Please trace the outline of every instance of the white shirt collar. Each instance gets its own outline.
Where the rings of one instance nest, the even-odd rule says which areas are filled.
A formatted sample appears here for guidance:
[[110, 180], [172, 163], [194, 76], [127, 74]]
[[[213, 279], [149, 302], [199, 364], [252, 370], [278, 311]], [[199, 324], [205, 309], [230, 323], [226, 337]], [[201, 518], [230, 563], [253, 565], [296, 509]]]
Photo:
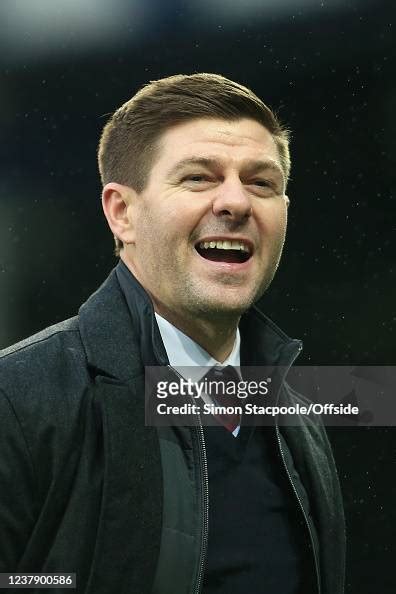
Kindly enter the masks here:
[[234, 367], [240, 367], [240, 334], [238, 328], [233, 349], [231, 353], [223, 363], [217, 361], [198, 344], [192, 339], [177, 328], [159, 314], [155, 313], [160, 332], [168, 357], [171, 367], [181, 367], [198, 366], [203, 367], [224, 366], [231, 365]]

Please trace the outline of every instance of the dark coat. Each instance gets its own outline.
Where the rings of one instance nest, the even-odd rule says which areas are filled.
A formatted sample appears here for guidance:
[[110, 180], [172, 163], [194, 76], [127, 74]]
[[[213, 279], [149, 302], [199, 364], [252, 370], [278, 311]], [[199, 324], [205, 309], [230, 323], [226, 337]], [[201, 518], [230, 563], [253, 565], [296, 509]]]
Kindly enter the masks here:
[[[144, 426], [144, 364], [165, 363], [160, 345], [153, 333], [157, 332], [151, 303], [137, 282], [132, 305], [128, 308], [114, 270], [107, 281], [81, 308], [78, 316], [56, 325], [0, 353], [0, 572], [77, 572], [77, 593], [92, 594], [150, 594], [157, 569], [165, 505], [163, 498], [163, 460], [157, 428]], [[282, 437], [286, 466], [297, 468], [310, 500], [312, 517], [318, 537], [317, 553], [321, 572], [321, 594], [341, 594], [343, 590], [345, 547], [344, 520], [338, 479], [330, 447], [323, 426], [308, 420], [299, 427], [282, 428]], [[276, 353], [296, 350], [297, 341], [292, 341], [254, 308], [240, 326], [244, 343], [254, 340], [257, 352]], [[165, 593], [186, 594], [193, 588], [201, 534], [196, 525], [201, 521], [199, 513], [190, 518], [195, 537], [191, 542], [185, 574], [163, 588]], [[283, 398], [296, 403], [300, 397], [283, 386]], [[191, 428], [186, 428], [186, 440], [194, 440]], [[192, 459], [196, 469], [200, 462]]]

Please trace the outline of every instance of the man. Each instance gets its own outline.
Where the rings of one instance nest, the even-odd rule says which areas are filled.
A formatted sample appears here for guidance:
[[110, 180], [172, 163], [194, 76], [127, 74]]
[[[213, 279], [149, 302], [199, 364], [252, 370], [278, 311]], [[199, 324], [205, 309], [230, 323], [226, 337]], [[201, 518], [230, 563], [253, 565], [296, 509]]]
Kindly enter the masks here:
[[[336, 469], [325, 431], [318, 420], [302, 416], [295, 427], [247, 427], [240, 420], [229, 432], [224, 426], [145, 427], [144, 372], [146, 366], [281, 366], [284, 375], [302, 348], [299, 341], [290, 339], [253, 305], [271, 283], [280, 259], [286, 231], [288, 199], [285, 194], [290, 165], [288, 135], [267, 106], [248, 89], [217, 74], [178, 75], [150, 83], [114, 113], [106, 125], [99, 146], [99, 164], [103, 185], [103, 206], [121, 261], [100, 289], [81, 308], [78, 315], [4, 351], [0, 360], [1, 386], [1, 484], [0, 507], [1, 535], [0, 572], [76, 572], [78, 593], [184, 594], [197, 592], [229, 594], [265, 592], [339, 594], [343, 591], [345, 542], [342, 505]], [[282, 380], [276, 397], [285, 404], [302, 401]]]

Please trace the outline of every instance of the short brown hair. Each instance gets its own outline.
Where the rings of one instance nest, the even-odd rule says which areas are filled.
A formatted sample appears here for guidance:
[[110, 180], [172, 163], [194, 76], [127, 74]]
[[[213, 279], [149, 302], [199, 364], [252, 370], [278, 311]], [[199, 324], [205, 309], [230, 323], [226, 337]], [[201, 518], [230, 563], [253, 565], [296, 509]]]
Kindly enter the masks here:
[[[267, 128], [272, 135], [276, 144], [285, 178], [288, 179], [290, 170], [289, 131], [282, 125], [272, 110], [267, 106], [248, 88], [218, 74], [203, 73], [188, 75], [176, 75], [150, 82], [142, 88], [128, 101], [116, 110], [104, 127], [98, 149], [98, 159], [101, 178], [103, 185], [114, 182], [130, 186], [140, 193], [144, 189], [158, 153], [159, 140], [163, 133], [173, 125], [199, 118], [218, 118], [231, 121], [247, 117], [255, 120]], [[115, 237], [117, 256], [123, 243]]]

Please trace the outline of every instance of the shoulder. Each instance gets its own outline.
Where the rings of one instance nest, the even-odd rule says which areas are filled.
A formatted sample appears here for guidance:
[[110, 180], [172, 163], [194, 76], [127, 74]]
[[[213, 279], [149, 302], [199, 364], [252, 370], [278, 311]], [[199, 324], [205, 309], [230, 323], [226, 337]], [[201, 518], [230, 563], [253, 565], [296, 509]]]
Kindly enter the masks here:
[[76, 316], [46, 328], [39, 332], [0, 351], [0, 364], [8, 357], [12, 356], [16, 353], [20, 353], [22, 356], [34, 353], [36, 348], [45, 348], [55, 343], [53, 342], [54, 337], [60, 338], [64, 338], [73, 333], [78, 333], [78, 320]]
[[33, 365], [40, 361], [43, 356], [49, 357], [52, 354], [64, 354], [68, 348], [82, 348], [78, 325], [78, 317], [73, 317], [49, 327], [23, 340], [0, 351], [0, 368], [2, 372], [1, 378], [8, 368], [15, 368], [14, 366], [30, 364]]
[[55, 394], [61, 390], [67, 389], [71, 382], [75, 386], [86, 376], [85, 363], [85, 353], [79, 331], [78, 318], [74, 317], [47, 328], [32, 336], [5, 349], [0, 352], [0, 389], [10, 400], [23, 398], [26, 402], [33, 395], [39, 399], [44, 398], [46, 394]]
[[89, 389], [92, 381], [89, 375], [84, 348], [80, 336], [78, 319], [72, 318], [48, 328], [0, 352], [0, 420], [3, 439], [12, 444], [15, 452], [27, 451], [34, 467], [39, 473], [41, 460], [48, 460], [49, 466], [54, 460], [60, 461], [72, 443], [78, 450], [86, 415], [85, 411], [89, 403]]

